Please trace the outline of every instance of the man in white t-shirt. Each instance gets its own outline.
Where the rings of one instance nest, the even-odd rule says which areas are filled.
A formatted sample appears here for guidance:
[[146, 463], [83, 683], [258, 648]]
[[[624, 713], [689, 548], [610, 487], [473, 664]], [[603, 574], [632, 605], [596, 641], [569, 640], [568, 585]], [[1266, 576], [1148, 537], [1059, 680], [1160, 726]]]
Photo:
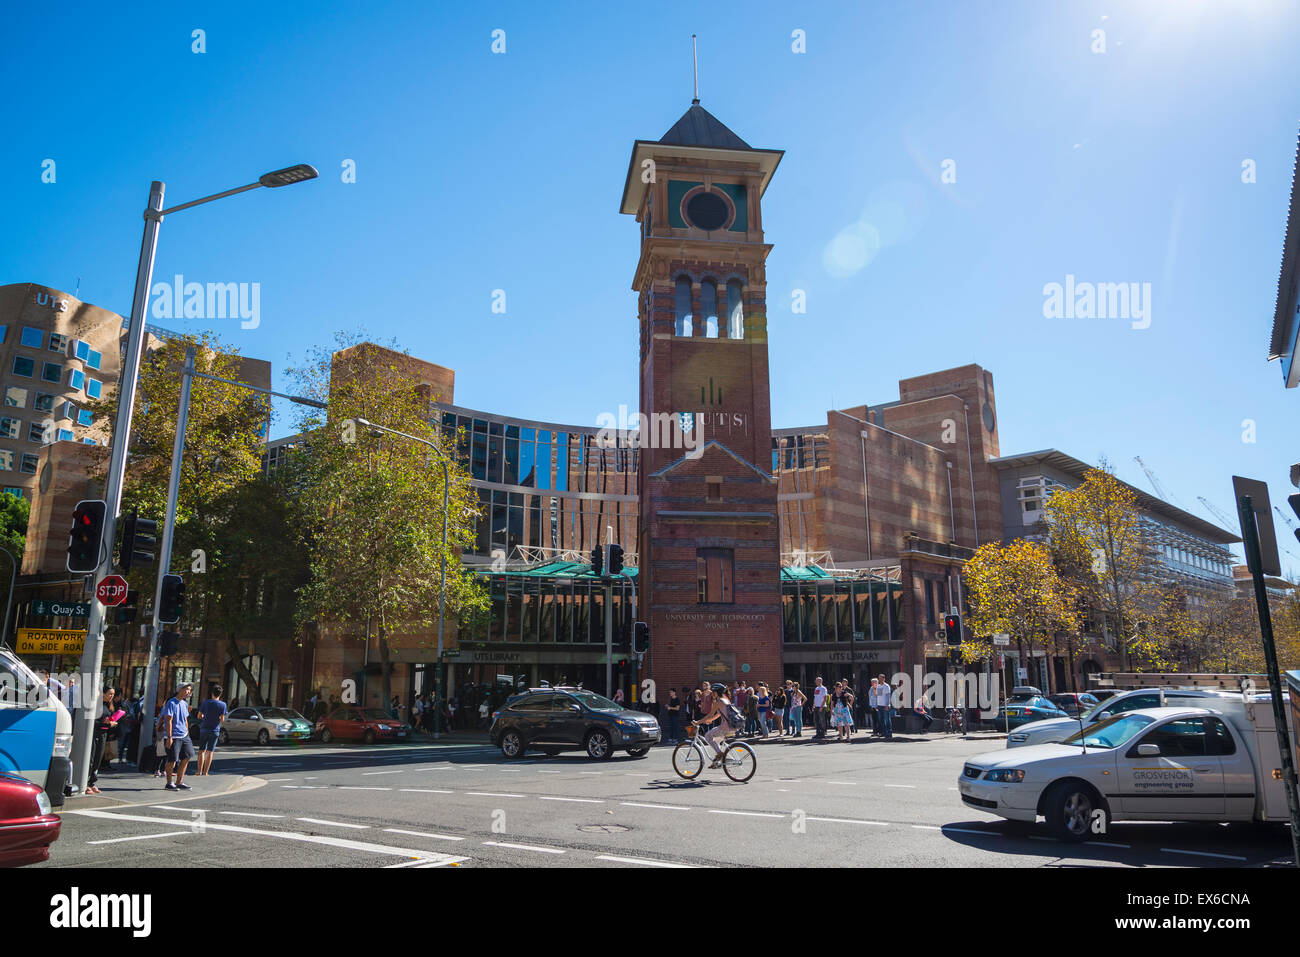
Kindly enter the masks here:
[[818, 676], [815, 680], [815, 685], [812, 692], [812, 700], [814, 716], [815, 731], [814, 740], [826, 738], [828, 722], [827, 700], [830, 692], [824, 685], [822, 678]]

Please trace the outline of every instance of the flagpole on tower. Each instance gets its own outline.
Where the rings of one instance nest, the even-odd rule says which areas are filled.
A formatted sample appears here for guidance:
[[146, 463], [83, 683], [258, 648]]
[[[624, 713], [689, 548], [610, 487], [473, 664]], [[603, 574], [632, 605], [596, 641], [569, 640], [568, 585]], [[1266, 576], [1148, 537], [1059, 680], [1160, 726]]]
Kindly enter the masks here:
[[692, 33], [692, 45], [693, 67], [694, 80], [692, 105], [699, 105], [698, 86], [698, 69], [697, 40], [696, 35]]

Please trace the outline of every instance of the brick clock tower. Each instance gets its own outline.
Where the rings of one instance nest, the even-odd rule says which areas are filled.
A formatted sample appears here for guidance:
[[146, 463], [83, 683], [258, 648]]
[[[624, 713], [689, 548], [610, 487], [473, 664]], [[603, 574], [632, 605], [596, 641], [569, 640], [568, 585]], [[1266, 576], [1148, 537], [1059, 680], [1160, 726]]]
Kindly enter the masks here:
[[670, 687], [695, 686], [702, 680], [781, 680], [781, 606], [777, 487], [772, 468], [765, 262], [772, 247], [764, 242], [760, 200], [784, 152], [752, 148], [695, 101], [677, 123], [658, 141], [635, 141], [620, 209], [640, 223], [640, 255], [634, 279], [640, 324], [641, 449], [639, 467], [638, 615], [651, 626], [651, 649], [641, 676], [655, 679], [661, 702]]

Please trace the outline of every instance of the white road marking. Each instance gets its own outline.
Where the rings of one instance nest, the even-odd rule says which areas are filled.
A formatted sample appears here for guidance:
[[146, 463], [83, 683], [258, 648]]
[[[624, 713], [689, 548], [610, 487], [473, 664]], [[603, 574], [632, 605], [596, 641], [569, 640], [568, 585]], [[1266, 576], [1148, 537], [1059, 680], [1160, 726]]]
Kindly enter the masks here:
[[916, 825], [911, 825], [912, 829], [935, 830], [941, 831], [944, 829], [938, 826]]
[[330, 821], [310, 818], [301, 817], [296, 819], [297, 821], [327, 826], [342, 827], [356, 829], [369, 829], [369, 825], [363, 825], [350, 823]]
[[273, 819], [278, 819], [283, 817], [283, 815], [277, 814], [260, 813], [252, 812], [239, 812], [223, 811], [218, 813], [225, 815], [247, 817]]
[[384, 832], [415, 836], [426, 837], [435, 839], [455, 841], [461, 841], [466, 839], [458, 836], [452, 836], [426, 832], [422, 832], [392, 828], [384, 828]]
[[555, 797], [541, 796], [539, 800], [556, 801], [582, 803], [604, 803], [604, 800], [583, 798], [563, 797]]
[[363, 772], [363, 776], [383, 775], [397, 773], [403, 773], [403, 769], [398, 769], [396, 770], [392, 770], [369, 772]]
[[185, 807], [177, 807], [170, 805], [151, 805], [150, 808], [153, 809], [173, 811], [190, 814], [194, 812]]
[[580, 771], [579, 774], [592, 775], [599, 775], [604, 773], [601, 771]]
[[[389, 845], [358, 841], [325, 835], [312, 835], [299, 832], [251, 828], [228, 824], [208, 822], [205, 829], [316, 844], [363, 852], [416, 858], [444, 863], [458, 863], [469, 859], [464, 857], [456, 857], [420, 849], [403, 848]], [[84, 816], [112, 820], [126, 820], [150, 823], [160, 823], [175, 824], [174, 819], [161, 818], [99, 810], [86, 809], [67, 812]]]
[[940, 829], [945, 832], [966, 833], [979, 835], [987, 837], [1000, 837], [1001, 835], [996, 832], [984, 830], [968, 829], [945, 826]]
[[717, 809], [709, 809], [709, 813], [723, 814], [741, 816], [749, 816], [771, 818], [783, 818], [788, 815], [770, 813], [737, 811]]
[[454, 791], [442, 789], [401, 788], [398, 791], [412, 793], [427, 793], [450, 794], [455, 793]]
[[651, 776], [649, 773], [641, 772], [625, 772], [625, 776]]
[[1162, 852], [1178, 854], [1201, 856], [1222, 859], [1244, 861], [1248, 859], [1244, 856], [1230, 855], [1207, 852], [1166, 848], [1159, 848]]
[[886, 784], [883, 787], [890, 788], [916, 789], [916, 786], [910, 785]]
[[464, 792], [469, 796], [483, 796], [509, 798], [522, 798], [526, 795], [494, 792]]
[[671, 868], [692, 868], [696, 866], [682, 863], [661, 861], [646, 859], [623, 857], [608, 855], [597, 855], [596, 859], [624, 863]]
[[516, 849], [555, 854], [563, 854], [566, 850], [518, 844], [510, 843], [489, 841], [482, 843], [486, 846], [493, 846], [505, 848]]
[[[842, 823], [857, 824], [879, 826], [889, 826], [888, 822], [881, 822], [862, 820], [819, 817], [812, 817], [810, 816], [805, 819], [811, 821], [834, 823]], [[777, 815], [781, 817], [786, 815]]]
[[546, 773], [557, 774], [564, 773], [558, 770], [542, 769], [537, 769], [537, 773]]
[[269, 783], [283, 783], [294, 779], [267, 779]]
[[842, 785], [856, 786], [858, 782], [839, 781], [827, 780], [829, 781], [822, 782], [827, 784]]
[[85, 842], [89, 845], [98, 845], [140, 840], [162, 838], [197, 833], [192, 830], [184, 830], [182, 831], [174, 831], [155, 834], [141, 835], [111, 839], [91, 841]]
[[627, 806], [658, 809], [665, 809], [679, 811], [687, 811], [691, 809], [689, 806], [655, 804], [631, 802], [620, 802], [623, 806]]
[[1097, 846], [1121, 848], [1128, 849], [1132, 845], [1112, 842], [1092, 841], [1086, 841], [1085, 844], [1093, 846]]
[[338, 789], [343, 790], [354, 790], [377, 791], [390, 791], [393, 789], [388, 787], [366, 786], [339, 786]]

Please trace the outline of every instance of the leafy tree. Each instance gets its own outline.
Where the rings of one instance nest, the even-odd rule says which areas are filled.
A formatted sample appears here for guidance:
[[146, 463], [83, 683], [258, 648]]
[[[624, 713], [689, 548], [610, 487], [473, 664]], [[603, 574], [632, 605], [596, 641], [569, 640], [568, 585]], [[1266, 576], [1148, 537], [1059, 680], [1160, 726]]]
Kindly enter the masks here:
[[20, 570], [22, 565], [30, 508], [30, 504], [26, 498], [5, 492], [0, 497], [0, 545], [12, 555], [16, 569]]
[[[237, 602], [246, 585], [239, 582], [240, 567], [218, 569], [224, 536], [239, 532], [225, 528], [232, 521], [242, 521], [231, 503], [252, 501], [244, 491], [258, 481], [270, 409], [263, 398], [244, 388], [197, 377], [193, 380], [181, 469], [170, 572], [186, 574], [186, 626], [191, 632], [206, 631], [209, 614], [225, 610], [227, 600]], [[142, 363], [133, 418], [131, 448], [122, 500], [123, 513], [137, 508], [142, 516], [159, 520], [159, 538], [165, 511], [180, 393], [181, 371], [187, 346], [196, 348], [195, 371], [239, 382], [242, 362], [236, 350], [220, 342], [213, 333], [164, 340]], [[149, 597], [154, 595], [156, 568], [136, 568], [127, 576], [133, 586]], [[111, 421], [117, 412], [118, 394], [114, 392], [102, 400], [89, 403], [90, 411]], [[234, 667], [251, 690], [255, 684], [237, 651], [236, 640], [228, 637]], [[91, 472], [101, 479], [106, 475], [110, 449], [98, 446]], [[206, 557], [206, 573], [192, 574], [190, 564], [199, 551]]]
[[479, 502], [462, 466], [452, 457], [447, 545], [442, 544], [443, 473], [436, 451], [417, 441], [367, 429], [354, 420], [364, 419], [452, 449], [434, 423], [431, 397], [418, 380], [386, 350], [360, 340], [360, 334], [337, 336], [338, 354], [319, 348], [310, 353], [304, 365], [291, 371], [298, 394], [329, 402], [328, 419], [315, 412], [300, 413], [299, 428], [309, 434], [310, 452], [304, 457], [306, 473], [298, 505], [313, 529], [310, 544], [310, 580], [298, 597], [299, 624], [326, 623], [359, 627], [366, 641], [379, 635], [385, 705], [391, 696], [390, 642], [400, 633], [427, 629], [436, 619], [440, 589], [440, 562], [447, 560], [446, 615], [450, 618], [487, 607], [486, 592], [459, 560], [460, 550], [474, 545], [473, 521]]
[[1017, 539], [1007, 544], [988, 543], [980, 547], [966, 564], [963, 573], [970, 610], [966, 619], [970, 630], [978, 639], [962, 645], [962, 657], [967, 661], [987, 659], [995, 652], [990, 636], [1004, 632], [1015, 640], [1022, 659], [1031, 659], [1036, 649], [1046, 651], [1059, 632], [1073, 632], [1077, 629], [1075, 591], [1056, 571], [1049, 548], [1037, 543]]
[[1117, 480], [1108, 470], [1091, 469], [1077, 488], [1056, 490], [1047, 501], [1046, 520], [1054, 561], [1061, 572], [1079, 591], [1089, 606], [1103, 614], [1119, 644], [1122, 668], [1128, 670], [1134, 660], [1158, 660], [1162, 653], [1151, 633], [1139, 633], [1138, 622], [1149, 621], [1153, 604], [1149, 583], [1153, 551], [1143, 528], [1135, 493]]

